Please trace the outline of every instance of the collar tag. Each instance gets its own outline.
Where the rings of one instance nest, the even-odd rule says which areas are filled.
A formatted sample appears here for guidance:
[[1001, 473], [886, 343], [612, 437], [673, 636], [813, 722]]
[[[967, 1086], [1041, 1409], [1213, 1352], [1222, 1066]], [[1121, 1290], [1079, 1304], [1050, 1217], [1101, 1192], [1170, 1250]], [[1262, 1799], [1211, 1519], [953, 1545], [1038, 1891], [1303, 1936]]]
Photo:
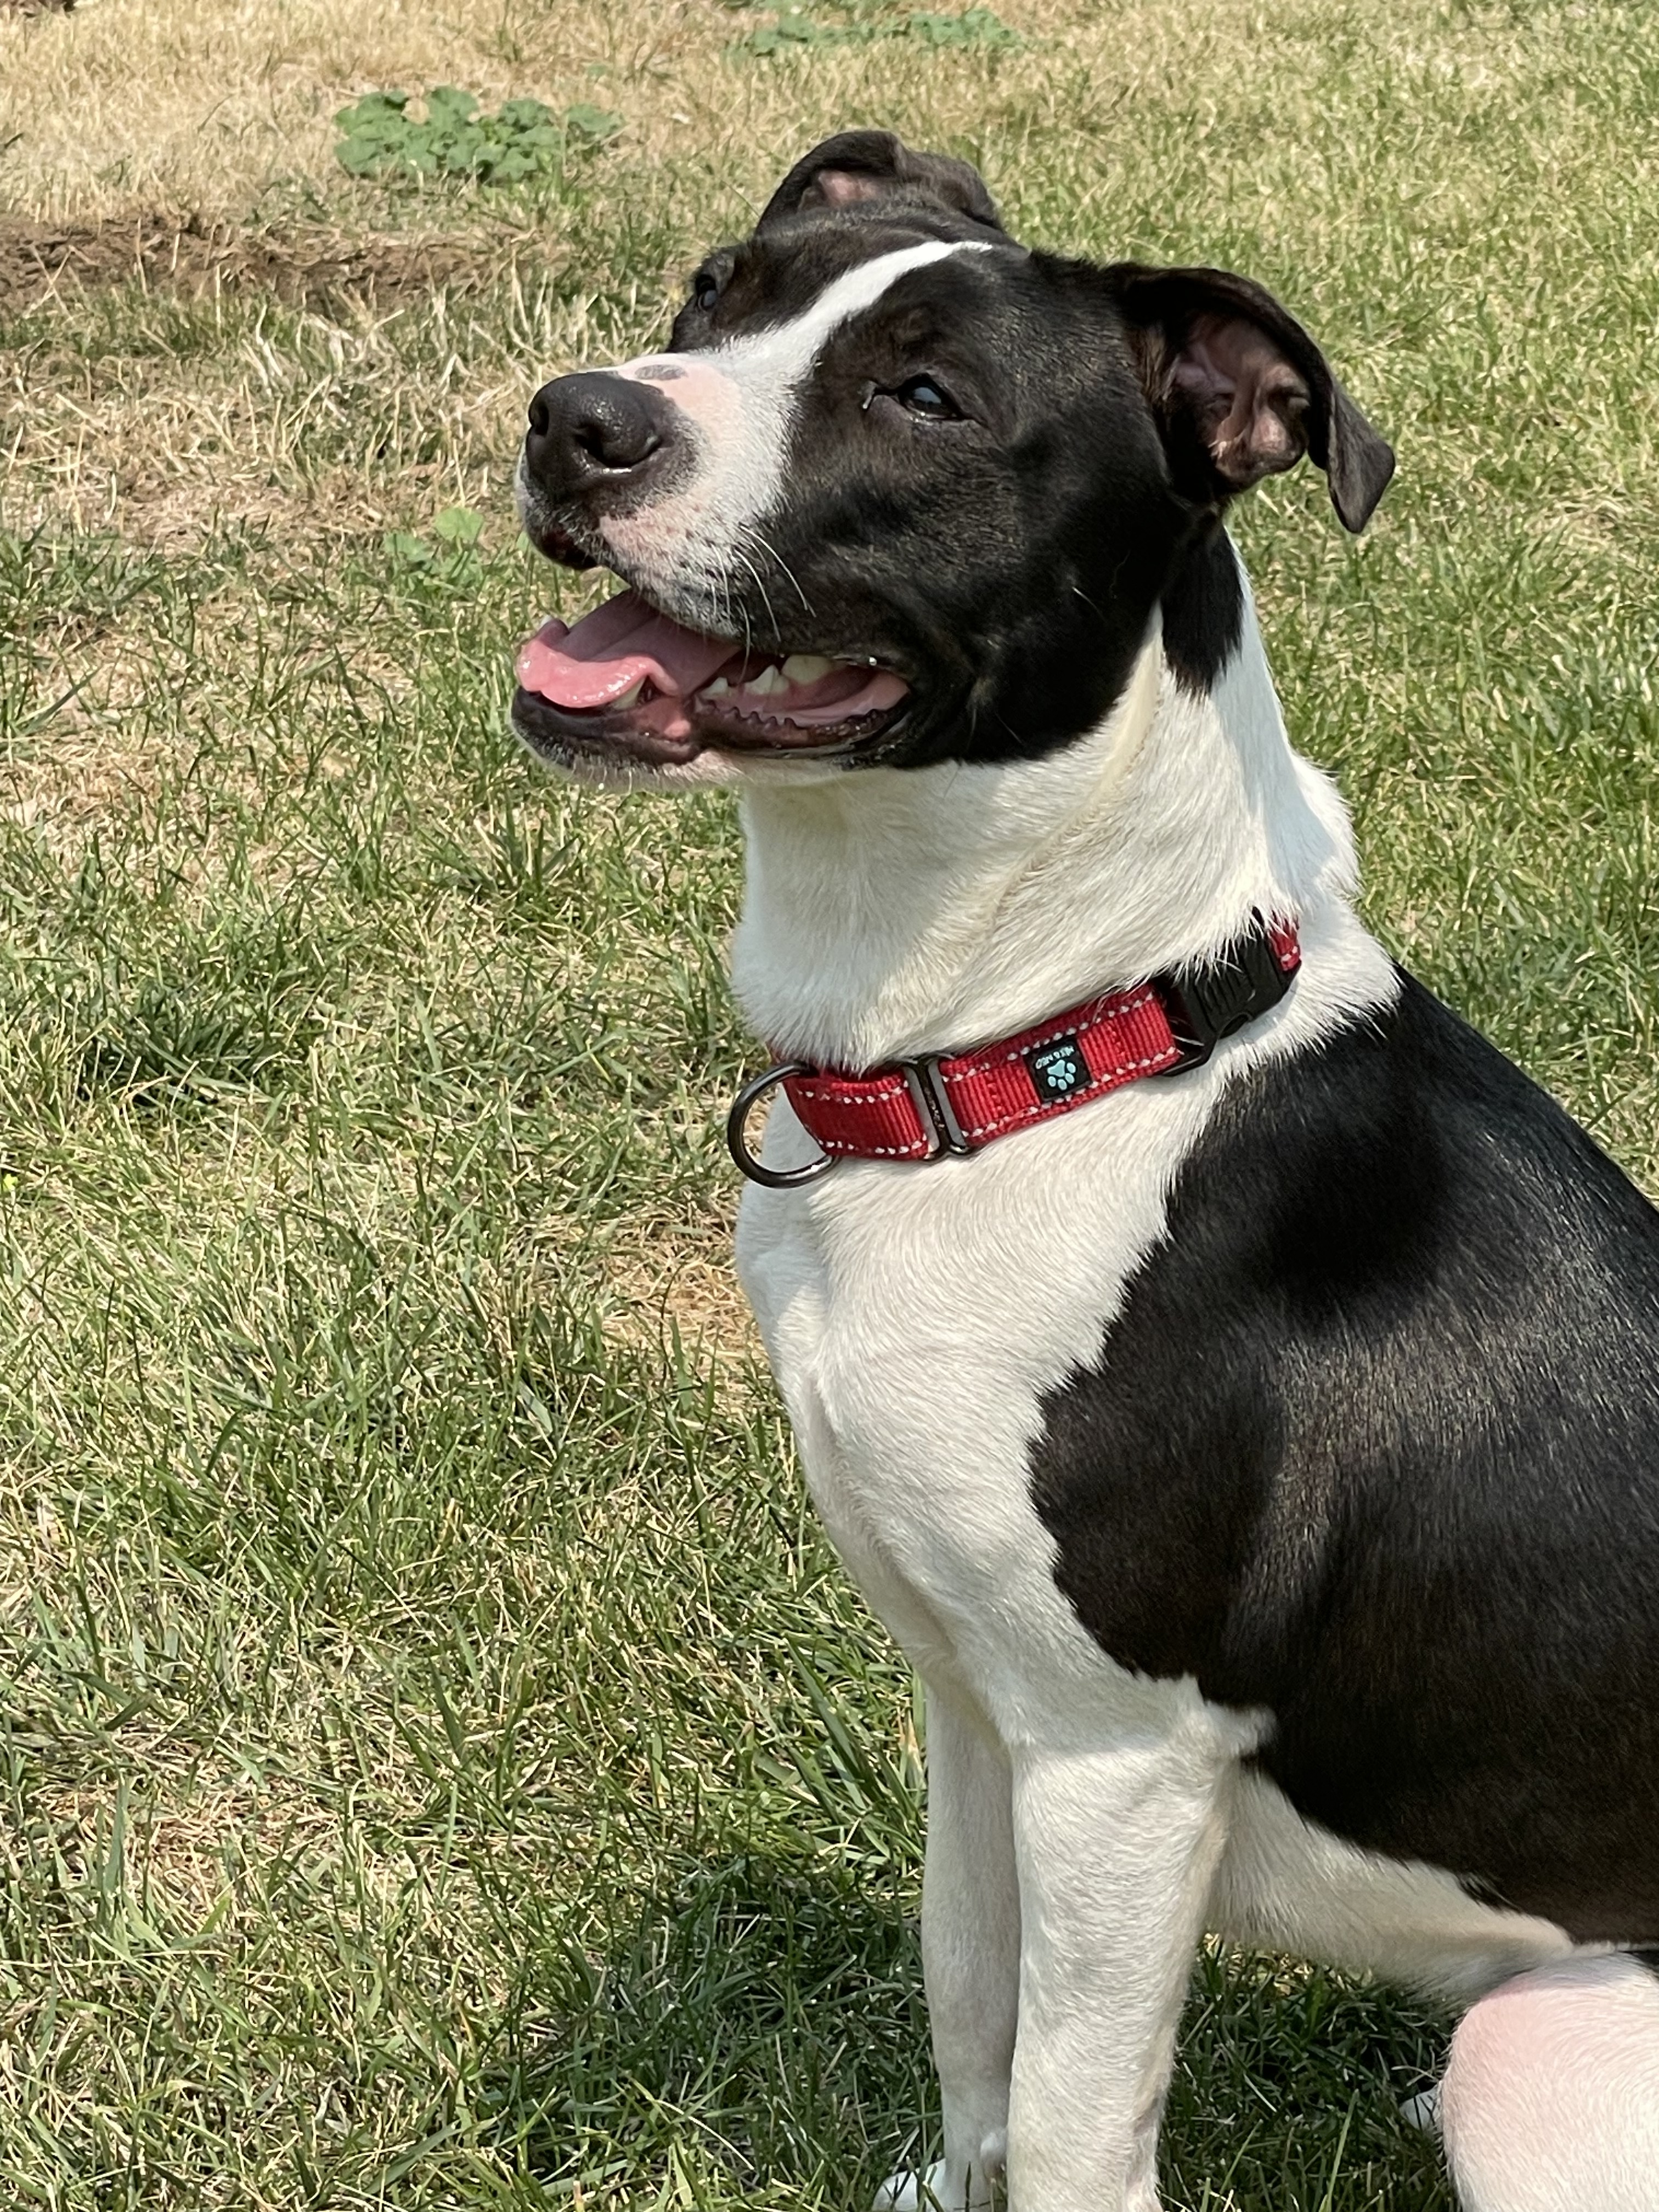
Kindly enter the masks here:
[[1065, 1036], [1039, 1047], [1029, 1048], [1024, 1056], [1036, 1096], [1043, 1104], [1070, 1099], [1079, 1090], [1086, 1087], [1093, 1080], [1075, 1036]]

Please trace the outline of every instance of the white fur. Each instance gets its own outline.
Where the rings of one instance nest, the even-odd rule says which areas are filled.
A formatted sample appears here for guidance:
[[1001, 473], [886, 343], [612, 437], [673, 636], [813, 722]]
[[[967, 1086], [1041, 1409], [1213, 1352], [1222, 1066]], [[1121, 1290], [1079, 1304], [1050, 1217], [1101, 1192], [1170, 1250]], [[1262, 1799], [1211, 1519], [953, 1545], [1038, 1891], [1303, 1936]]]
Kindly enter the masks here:
[[[1345, 811], [1329, 781], [1291, 753], [1252, 614], [1247, 604], [1244, 641], [1211, 698], [1193, 697], [1170, 680], [1156, 634], [1148, 640], [1120, 706], [1096, 734], [1035, 762], [841, 774], [811, 787], [758, 781], [746, 791], [747, 887], [733, 957], [733, 986], [758, 1033], [786, 1051], [850, 1066], [1007, 1033], [1102, 988], [1214, 952], [1248, 924], [1252, 911], [1302, 914], [1310, 929], [1334, 932], [1317, 964], [1338, 1000], [1324, 1018], [1393, 994], [1389, 964], [1347, 912], [1353, 855]], [[1169, 1088], [1120, 1093], [1133, 1115]]]
[[923, 1902], [923, 1960], [929, 2013], [950, 2112], [945, 2159], [934, 2194], [975, 2206], [989, 2202], [991, 2185], [1006, 2164], [1010, 2082], [1018, 2022], [1022, 1911], [1016, 1869], [1012, 1769], [1006, 1749], [971, 1706], [941, 1690], [930, 1696], [927, 1717], [928, 1844]]
[[1478, 1999], [1515, 1972], [1567, 1954], [1571, 1940], [1553, 1923], [1478, 1903], [1444, 1870], [1368, 1853], [1304, 1820], [1270, 1779], [1254, 1771], [1239, 1774], [1231, 1801], [1229, 1843], [1210, 1905], [1210, 1926], [1240, 1942], [1314, 1958], [1357, 1972], [1373, 1972], [1458, 2004]]
[[1451, 2168], [1467, 2212], [1659, 2212], [1659, 1978], [1627, 1958], [1603, 1957], [1558, 1962], [1512, 1981], [1471, 2008], [1457, 2031], [1443, 2087], [1439, 2114]]

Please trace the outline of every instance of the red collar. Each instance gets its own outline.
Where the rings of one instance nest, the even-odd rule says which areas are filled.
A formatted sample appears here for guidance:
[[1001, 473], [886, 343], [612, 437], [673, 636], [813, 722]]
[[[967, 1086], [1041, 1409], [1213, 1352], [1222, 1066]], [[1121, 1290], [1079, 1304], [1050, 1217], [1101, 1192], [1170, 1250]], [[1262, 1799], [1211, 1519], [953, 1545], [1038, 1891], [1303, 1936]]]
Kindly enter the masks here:
[[[960, 1054], [922, 1054], [851, 1076], [796, 1062], [773, 1066], [743, 1086], [727, 1121], [727, 1143], [743, 1174], [769, 1187], [787, 1187], [813, 1180], [845, 1158], [920, 1163], [978, 1151], [996, 1139], [1060, 1115], [1144, 1077], [1178, 1073], [1204, 1063], [1218, 1041], [1279, 1002], [1301, 964], [1297, 932], [1291, 923], [1264, 923], [1258, 915], [1251, 929], [1212, 961], [1188, 973], [1159, 975], [1133, 988], [1091, 999], [1027, 1030]], [[748, 1116], [763, 1096], [781, 1084], [799, 1121], [821, 1147], [818, 1158], [790, 1171], [766, 1168], [749, 1150], [744, 1133]]]

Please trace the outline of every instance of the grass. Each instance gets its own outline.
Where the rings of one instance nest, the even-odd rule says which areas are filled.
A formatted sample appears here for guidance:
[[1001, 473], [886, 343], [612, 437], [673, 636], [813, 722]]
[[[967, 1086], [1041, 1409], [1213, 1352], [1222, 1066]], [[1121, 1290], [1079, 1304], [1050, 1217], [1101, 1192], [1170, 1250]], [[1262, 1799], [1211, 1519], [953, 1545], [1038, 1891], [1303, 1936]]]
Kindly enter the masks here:
[[[443, 12], [326, 0], [103, 0], [69, 14], [0, 12], [0, 2201], [62, 2212], [287, 2207], [853, 2208], [935, 2125], [915, 1940], [921, 1830], [915, 1690], [813, 1528], [724, 1258], [734, 1195], [717, 1114], [746, 1054], [720, 981], [738, 860], [724, 808], [580, 799], [536, 777], [504, 734], [510, 644], [550, 605], [583, 603], [520, 549], [506, 493], [524, 398], [543, 374], [647, 342], [680, 274], [822, 131], [876, 118], [980, 159], [1018, 228], [1074, 251], [1220, 261], [1268, 281], [1310, 322], [1401, 454], [1401, 477], [1366, 539], [1343, 543], [1310, 477], [1261, 493], [1240, 523], [1291, 727], [1357, 808], [1372, 919], [1388, 942], [1567, 1099], [1649, 1188], [1659, 1188], [1656, 655], [1659, 19], [1644, 5], [1336, 0], [1007, 1], [1019, 46], [927, 48], [908, 38], [729, 53], [782, 10], [456, 0]], [[1394, 2111], [1433, 2065], [1440, 2024], [1401, 1999], [1275, 1960], [1200, 1960], [1168, 2130], [1167, 2197], [1185, 2212], [1448, 2212], [1437, 2159]], [[369, 90], [440, 85], [619, 112], [619, 137], [520, 189], [350, 178], [334, 161], [332, 113]]]

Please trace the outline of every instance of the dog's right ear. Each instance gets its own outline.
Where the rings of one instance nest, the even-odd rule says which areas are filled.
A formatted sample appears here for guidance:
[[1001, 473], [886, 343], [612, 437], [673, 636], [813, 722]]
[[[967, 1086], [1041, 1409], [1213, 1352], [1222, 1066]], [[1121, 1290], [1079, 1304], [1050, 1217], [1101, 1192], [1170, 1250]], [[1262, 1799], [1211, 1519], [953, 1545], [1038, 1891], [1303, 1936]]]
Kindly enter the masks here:
[[872, 130], [843, 131], [821, 143], [793, 167], [775, 192], [760, 217], [757, 231], [782, 218], [816, 208], [835, 209], [879, 199], [930, 201], [1000, 234], [1000, 216], [982, 179], [970, 164], [951, 156], [912, 150], [894, 133]]

